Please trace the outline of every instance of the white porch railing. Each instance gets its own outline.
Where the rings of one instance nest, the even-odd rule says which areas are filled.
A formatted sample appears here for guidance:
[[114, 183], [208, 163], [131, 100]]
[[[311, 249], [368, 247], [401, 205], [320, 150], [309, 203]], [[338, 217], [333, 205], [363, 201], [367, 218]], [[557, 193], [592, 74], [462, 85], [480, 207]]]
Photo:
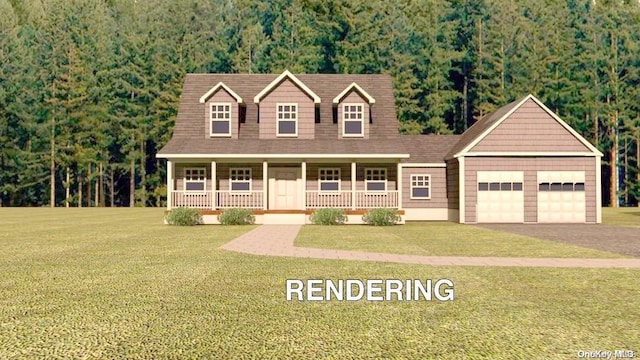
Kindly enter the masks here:
[[254, 191], [238, 193], [239, 192], [223, 191], [216, 191], [217, 201], [216, 203], [218, 208], [238, 208], [259, 209], [263, 209], [263, 191]]
[[172, 193], [172, 207], [205, 208], [211, 209], [212, 204], [211, 191], [202, 192], [178, 191], [174, 190]]
[[306, 206], [308, 209], [323, 208], [351, 208], [351, 191], [343, 191], [334, 193], [330, 193], [318, 191], [306, 191]]
[[398, 208], [398, 191], [386, 191], [382, 192], [362, 191], [356, 191], [356, 209], [377, 208]]

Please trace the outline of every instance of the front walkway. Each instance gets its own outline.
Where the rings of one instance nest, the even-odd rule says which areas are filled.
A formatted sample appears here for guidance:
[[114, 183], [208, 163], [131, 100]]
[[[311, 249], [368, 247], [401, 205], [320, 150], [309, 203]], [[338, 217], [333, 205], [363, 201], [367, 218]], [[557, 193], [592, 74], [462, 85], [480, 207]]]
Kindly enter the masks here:
[[475, 257], [441, 256], [421, 256], [355, 251], [294, 247], [294, 241], [302, 225], [262, 225], [226, 244], [221, 248], [232, 251], [257, 255], [278, 256], [323, 259], [338, 259], [432, 265], [489, 266], [516, 267], [560, 267], [583, 268], [640, 268], [640, 259], [605, 259], [527, 258]]

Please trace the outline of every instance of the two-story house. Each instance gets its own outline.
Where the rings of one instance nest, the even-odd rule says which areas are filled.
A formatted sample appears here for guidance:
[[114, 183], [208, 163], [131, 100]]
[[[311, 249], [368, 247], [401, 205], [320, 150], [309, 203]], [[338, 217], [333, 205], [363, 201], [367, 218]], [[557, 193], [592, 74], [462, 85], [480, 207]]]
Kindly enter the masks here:
[[345, 209], [351, 223], [360, 223], [365, 209], [384, 207], [397, 209], [403, 220], [447, 220], [465, 223], [490, 222], [600, 222], [600, 158], [602, 154], [535, 98], [530, 95], [509, 104], [479, 121], [462, 135], [399, 135], [391, 78], [387, 75], [358, 75], [292, 74], [286, 70], [283, 74], [187, 74], [172, 139], [156, 156], [167, 159], [167, 210], [181, 206], [201, 208], [206, 223], [217, 223], [217, 213], [226, 208], [239, 207], [253, 209], [258, 223], [307, 223], [313, 209], [332, 207]]

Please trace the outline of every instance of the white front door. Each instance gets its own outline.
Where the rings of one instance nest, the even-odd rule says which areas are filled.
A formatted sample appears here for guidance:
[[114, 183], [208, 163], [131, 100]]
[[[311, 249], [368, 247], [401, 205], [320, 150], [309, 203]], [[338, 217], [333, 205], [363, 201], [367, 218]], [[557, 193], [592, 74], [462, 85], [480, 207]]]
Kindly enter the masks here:
[[301, 209], [300, 198], [301, 200], [301, 169], [297, 168], [271, 168], [269, 171], [269, 209]]
[[523, 171], [477, 171], [477, 223], [520, 223], [524, 222], [524, 212]]

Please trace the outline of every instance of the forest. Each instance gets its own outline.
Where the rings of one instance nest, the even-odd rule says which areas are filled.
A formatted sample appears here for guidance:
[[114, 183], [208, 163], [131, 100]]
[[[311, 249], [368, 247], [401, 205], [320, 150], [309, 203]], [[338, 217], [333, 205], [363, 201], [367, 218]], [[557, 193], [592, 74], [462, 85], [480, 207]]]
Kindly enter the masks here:
[[610, 206], [637, 206], [640, 195], [640, 2], [636, 0], [393, 0], [271, 0], [0, 0], [0, 206], [163, 206], [166, 200], [165, 164], [154, 155], [170, 138], [185, 73], [281, 73], [285, 68], [294, 73], [389, 73], [393, 80], [401, 133], [461, 133], [483, 115], [531, 92], [603, 152], [603, 204]]

